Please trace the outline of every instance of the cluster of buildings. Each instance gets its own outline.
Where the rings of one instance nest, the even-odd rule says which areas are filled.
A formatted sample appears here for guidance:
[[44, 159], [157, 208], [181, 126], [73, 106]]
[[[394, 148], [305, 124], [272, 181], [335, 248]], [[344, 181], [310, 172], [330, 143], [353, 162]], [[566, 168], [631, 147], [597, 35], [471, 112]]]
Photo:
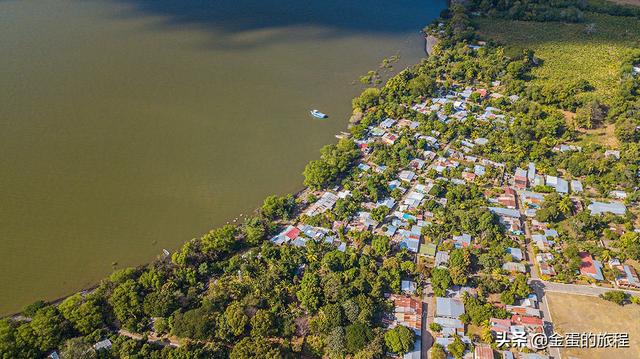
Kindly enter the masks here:
[[404, 355], [403, 359], [420, 359], [421, 357], [423, 320], [423, 302], [420, 300], [408, 295], [393, 295], [393, 294], [388, 297], [394, 303], [394, 311], [391, 317], [386, 320], [386, 323], [390, 329], [400, 325], [404, 326], [410, 329], [414, 332], [416, 338], [413, 346], [409, 352]]
[[[487, 208], [497, 216], [514, 244], [507, 249], [501, 267], [504, 274], [512, 275], [527, 273], [529, 261], [537, 264], [541, 275], [548, 278], [556, 277], [554, 250], [558, 250], [560, 241], [558, 232], [548, 224], [535, 219], [536, 213], [544, 204], [546, 194], [536, 192], [537, 187], [543, 186], [565, 196], [575, 196], [584, 192], [582, 181], [538, 173], [535, 163], [529, 163], [526, 169], [517, 168], [513, 174], [506, 174], [506, 163], [496, 162], [482, 156], [484, 146], [490, 146], [490, 140], [481, 136], [458, 139], [445, 144], [439, 132], [420, 133], [420, 122], [387, 118], [377, 125], [368, 127], [365, 137], [355, 140], [363, 155], [358, 165], [357, 179], [363, 181], [375, 173], [384, 173], [387, 169], [384, 163], [376, 163], [372, 154], [373, 144], [392, 146], [403, 136], [411, 136], [424, 145], [405, 167], [398, 170], [394, 178], [386, 183], [387, 189], [394, 194], [375, 202], [361, 203], [359, 211], [346, 220], [336, 220], [327, 228], [293, 223], [271, 239], [273, 243], [303, 246], [310, 240], [321, 241], [335, 245], [340, 251], [345, 251], [347, 244], [339, 239], [339, 232], [366, 231], [389, 237], [395, 246], [415, 255], [415, 259], [433, 267], [448, 267], [450, 248], [480, 247], [471, 234], [463, 232], [439, 242], [424, 235], [426, 227], [432, 224], [435, 215], [423, 206], [430, 200], [446, 208], [447, 200], [435, 188], [446, 182], [458, 185], [476, 184], [490, 188], [484, 195], [490, 204]], [[444, 297], [435, 297], [433, 317], [428, 317], [421, 298], [416, 297], [417, 285], [412, 280], [402, 280], [402, 294], [388, 295], [394, 306], [394, 312], [385, 320], [390, 328], [402, 324], [416, 332], [415, 346], [404, 358], [416, 359], [421, 357], [422, 337], [428, 324], [437, 323], [442, 329], [435, 336], [435, 341], [445, 348], [457, 337], [467, 344], [472, 344], [459, 317], [466, 312], [458, 291]], [[435, 117], [444, 123], [455, 121], [475, 121], [497, 128], [513, 121], [499, 109], [489, 106], [482, 107], [475, 102], [479, 98], [499, 98], [503, 96], [483, 89], [464, 88], [459, 91], [453, 91], [410, 107], [415, 111]], [[493, 334], [510, 337], [543, 332], [544, 324], [537, 297], [533, 294], [514, 305], [503, 306], [512, 315], [507, 319], [491, 318], [490, 327]], [[309, 217], [315, 217], [333, 209], [338, 201], [351, 195], [349, 191], [335, 188], [317, 194], [318, 200], [304, 209], [303, 214]], [[617, 273], [616, 282], [619, 287], [640, 287], [637, 273], [628, 265], [613, 261], [607, 264]], [[604, 280], [603, 266], [588, 253], [582, 251], [580, 273], [597, 281]], [[588, 207], [593, 215], [607, 213], [624, 214], [627, 208], [620, 202], [604, 202], [592, 201]], [[493, 358], [491, 347], [476, 343], [474, 351], [465, 354], [479, 358]], [[522, 238], [525, 234], [536, 249], [534, 258], [526, 258]], [[560, 152], [581, 151], [579, 147], [571, 145], [560, 145], [556, 150]], [[516, 358], [544, 358], [544, 355], [517, 353]], [[387, 207], [384, 218], [374, 215], [380, 207]], [[575, 198], [573, 206], [581, 210], [581, 201]], [[512, 351], [504, 351], [504, 358], [515, 357]], [[610, 197], [621, 198], [622, 194], [613, 192]], [[529, 224], [530, 233], [525, 227]]]

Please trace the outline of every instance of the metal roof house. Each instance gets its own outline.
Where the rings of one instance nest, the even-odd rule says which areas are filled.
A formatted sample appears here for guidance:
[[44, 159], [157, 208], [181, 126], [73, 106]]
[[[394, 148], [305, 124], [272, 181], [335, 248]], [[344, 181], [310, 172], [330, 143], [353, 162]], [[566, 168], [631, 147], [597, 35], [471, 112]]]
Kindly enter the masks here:
[[98, 342], [93, 345], [93, 348], [96, 350], [107, 349], [107, 350], [112, 348], [112, 343], [109, 339], [105, 339], [103, 340]]
[[457, 319], [461, 315], [465, 313], [464, 305], [462, 301], [458, 299], [452, 298], [436, 297], [436, 317], [452, 318]]
[[421, 353], [422, 345], [421, 341], [419, 337], [416, 338], [413, 348], [403, 356], [403, 359], [420, 359], [421, 357]]
[[583, 191], [583, 187], [581, 182], [577, 180], [572, 180], [571, 183], [571, 192], [576, 193], [584, 192]]
[[604, 213], [610, 213], [623, 216], [626, 212], [626, 207], [624, 204], [617, 202], [608, 202], [610, 203], [602, 202], [597, 202], [593, 201], [588, 207], [592, 215], [598, 215]]
[[514, 218], [520, 218], [520, 213], [518, 210], [499, 207], [489, 207], [490, 211], [497, 214], [497, 215], [502, 216]]

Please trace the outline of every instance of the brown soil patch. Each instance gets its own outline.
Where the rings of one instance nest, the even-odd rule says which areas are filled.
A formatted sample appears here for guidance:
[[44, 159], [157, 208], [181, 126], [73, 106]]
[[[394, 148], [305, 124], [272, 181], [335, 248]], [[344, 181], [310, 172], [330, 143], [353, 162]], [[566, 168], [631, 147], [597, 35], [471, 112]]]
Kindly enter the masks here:
[[547, 297], [555, 331], [559, 333], [577, 332], [582, 333], [587, 332], [596, 333], [629, 333], [630, 348], [584, 349], [580, 348], [562, 349], [562, 357], [574, 356], [582, 359], [611, 358], [640, 358], [640, 309], [640, 305], [630, 304], [622, 306], [595, 297], [557, 293], [547, 293]]

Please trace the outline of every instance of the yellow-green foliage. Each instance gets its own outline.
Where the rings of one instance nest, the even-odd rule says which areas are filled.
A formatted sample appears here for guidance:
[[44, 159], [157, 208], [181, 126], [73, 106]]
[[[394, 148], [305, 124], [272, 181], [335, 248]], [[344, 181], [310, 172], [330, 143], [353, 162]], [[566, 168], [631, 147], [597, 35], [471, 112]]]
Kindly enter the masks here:
[[620, 68], [625, 57], [633, 48], [638, 48], [640, 43], [640, 19], [631, 17], [617, 17], [603, 14], [587, 13], [585, 23], [570, 23], [548, 22], [544, 23], [481, 18], [475, 21], [481, 35], [488, 39], [493, 39], [507, 46], [508, 54], [520, 54], [523, 48], [533, 49], [537, 57], [543, 60], [543, 65], [534, 69], [535, 82], [540, 84], [582, 80], [586, 80], [597, 89], [594, 94], [608, 102], [616, 92], [620, 82]]

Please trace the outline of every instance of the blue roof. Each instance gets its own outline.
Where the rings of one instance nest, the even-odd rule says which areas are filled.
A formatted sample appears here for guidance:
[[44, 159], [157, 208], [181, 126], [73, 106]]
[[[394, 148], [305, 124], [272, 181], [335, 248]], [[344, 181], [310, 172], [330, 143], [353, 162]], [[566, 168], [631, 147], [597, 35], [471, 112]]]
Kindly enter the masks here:
[[412, 252], [418, 252], [419, 246], [419, 240], [418, 240], [411, 238], [405, 238], [401, 240], [400, 246], [401, 248], [405, 248]]
[[520, 212], [515, 209], [511, 209], [499, 207], [489, 207], [489, 210], [501, 216], [503, 216], [515, 218], [520, 218]]
[[626, 212], [626, 207], [624, 204], [617, 202], [608, 202], [610, 203], [602, 202], [597, 202], [595, 201], [588, 206], [588, 208], [592, 214], [599, 214], [603, 213], [608, 212], [618, 215], [624, 215]]

